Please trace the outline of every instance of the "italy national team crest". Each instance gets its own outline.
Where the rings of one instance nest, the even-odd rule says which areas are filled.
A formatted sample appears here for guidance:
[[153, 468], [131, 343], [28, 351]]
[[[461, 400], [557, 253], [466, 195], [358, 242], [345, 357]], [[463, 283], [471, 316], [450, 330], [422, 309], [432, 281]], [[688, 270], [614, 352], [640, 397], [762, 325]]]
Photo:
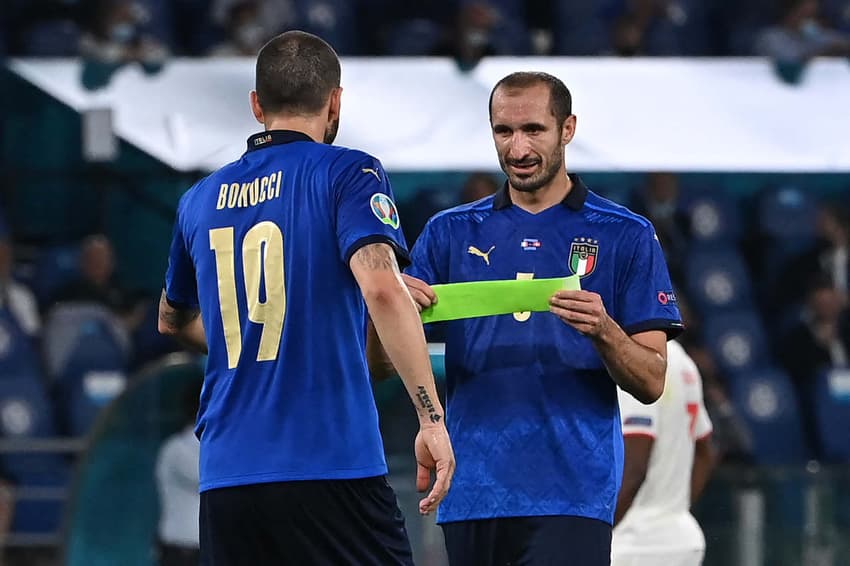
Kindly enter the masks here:
[[599, 245], [597, 240], [590, 238], [582, 237], [577, 239], [575, 237], [570, 249], [569, 263], [571, 271], [575, 274], [584, 277], [591, 274], [595, 269], [597, 262]]
[[394, 229], [398, 229], [399, 225], [399, 216], [395, 205], [392, 199], [388, 196], [382, 193], [374, 193], [370, 200], [370, 207], [374, 215], [383, 223], [388, 225]]

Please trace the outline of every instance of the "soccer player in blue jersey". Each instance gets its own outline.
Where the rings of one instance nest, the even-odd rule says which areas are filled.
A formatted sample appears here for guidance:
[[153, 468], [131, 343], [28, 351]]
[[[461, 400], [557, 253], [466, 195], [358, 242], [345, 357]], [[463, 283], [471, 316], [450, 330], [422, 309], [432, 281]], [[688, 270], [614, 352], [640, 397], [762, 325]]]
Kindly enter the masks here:
[[434, 510], [447, 492], [455, 463], [435, 388], [422, 328], [413, 301], [400, 276], [398, 263], [407, 264], [407, 254], [389, 181], [378, 160], [366, 153], [330, 145], [338, 128], [341, 92], [339, 59], [328, 44], [304, 32], [288, 32], [271, 40], [259, 53], [256, 66], [256, 90], [251, 92], [251, 110], [266, 130], [250, 137], [246, 154], [195, 184], [180, 200], [160, 310], [159, 329], [209, 353], [196, 428], [200, 440], [201, 554], [204, 565], [412, 564], [411, 549], [395, 496], [385, 478], [387, 470], [365, 355], [368, 315], [411, 395], [419, 415], [420, 431], [415, 440], [419, 490], [427, 490], [431, 470], [437, 471], [433, 487], [418, 507], [423, 514]]
[[566, 173], [565, 148], [577, 131], [569, 90], [559, 79], [544, 73], [514, 73], [500, 80], [491, 93], [490, 112], [493, 139], [507, 183], [493, 196], [439, 213], [429, 221], [412, 250], [412, 265], [405, 276], [415, 300], [424, 308], [435, 300], [431, 284], [486, 280], [545, 278], [575, 274], [581, 277], [581, 291], [560, 291], [550, 299], [550, 312], [514, 314], [449, 322], [446, 327], [447, 422], [458, 461], [453, 487], [438, 512], [452, 566], [525, 564], [540, 565], [600, 566], [609, 564], [612, 525], [623, 468], [623, 442], [618, 411], [617, 384], [645, 404], [655, 400], [663, 393], [667, 342], [682, 326], [661, 248], [649, 221], [593, 193], [577, 175]]

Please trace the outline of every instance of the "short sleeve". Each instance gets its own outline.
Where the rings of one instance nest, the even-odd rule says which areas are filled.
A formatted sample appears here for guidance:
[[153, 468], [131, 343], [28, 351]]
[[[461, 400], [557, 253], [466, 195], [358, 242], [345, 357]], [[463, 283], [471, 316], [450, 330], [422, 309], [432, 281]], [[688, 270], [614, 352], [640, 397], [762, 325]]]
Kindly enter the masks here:
[[426, 225], [414, 244], [411, 254], [411, 265], [405, 270], [406, 274], [418, 278], [430, 285], [447, 283], [447, 269], [444, 269], [443, 262], [440, 256], [440, 250], [447, 250], [447, 246], [441, 246], [439, 240], [442, 236], [435, 226], [433, 218]]
[[392, 246], [402, 267], [409, 265], [409, 259], [406, 242], [400, 227], [400, 221], [390, 182], [379, 161], [367, 154], [351, 152], [358, 156], [354, 159], [348, 154], [343, 155], [334, 165], [332, 172], [332, 182], [335, 190], [336, 202], [336, 231], [340, 256], [347, 265], [355, 252], [363, 246], [373, 243], [386, 243]]
[[628, 335], [650, 330], [664, 330], [671, 339], [680, 333], [683, 327], [677, 303], [677, 298], [673, 288], [662, 249], [652, 226], [647, 223], [634, 238], [629, 239], [623, 254], [618, 260], [626, 267], [620, 272], [617, 282], [617, 297], [615, 317]]
[[175, 222], [165, 281], [165, 292], [168, 303], [174, 308], [187, 309], [198, 309], [197, 284], [195, 274], [195, 269], [185, 243], [185, 239], [180, 224], [180, 212], [178, 208], [178, 217]]
[[636, 400], [632, 395], [619, 388], [618, 393], [620, 412], [622, 423], [623, 436], [636, 435], [643, 435], [655, 438], [658, 430], [658, 407], [657, 402], [649, 405], [645, 405]]

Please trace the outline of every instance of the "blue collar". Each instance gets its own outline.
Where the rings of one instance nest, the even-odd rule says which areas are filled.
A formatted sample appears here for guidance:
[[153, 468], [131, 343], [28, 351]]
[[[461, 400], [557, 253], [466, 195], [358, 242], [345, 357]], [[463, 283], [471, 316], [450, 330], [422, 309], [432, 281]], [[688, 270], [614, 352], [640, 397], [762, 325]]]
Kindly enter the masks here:
[[[571, 173], [567, 175], [572, 182], [572, 187], [569, 192], [562, 201], [561, 204], [575, 211], [579, 210], [584, 206], [588, 193], [588, 188], [577, 174]], [[509, 207], [513, 204], [510, 195], [507, 180], [504, 184], [496, 193], [493, 202], [493, 208], [496, 210], [501, 210]]]
[[302, 132], [287, 130], [270, 130], [254, 134], [247, 139], [247, 151], [252, 151], [275, 145], [280, 145], [294, 142], [303, 141], [316, 142], [306, 134]]

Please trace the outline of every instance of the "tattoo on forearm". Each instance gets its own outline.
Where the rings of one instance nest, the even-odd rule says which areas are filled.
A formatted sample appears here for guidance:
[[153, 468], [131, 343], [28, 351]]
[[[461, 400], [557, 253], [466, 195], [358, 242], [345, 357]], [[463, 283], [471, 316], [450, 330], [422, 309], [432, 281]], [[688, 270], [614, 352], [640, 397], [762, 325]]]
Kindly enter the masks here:
[[174, 310], [160, 311], [160, 319], [166, 324], [175, 328], [181, 329], [197, 318], [200, 313], [196, 310], [190, 311]]
[[437, 423], [441, 420], [442, 416], [438, 414], [424, 386], [418, 386], [417, 397], [423, 409], [427, 410], [430, 419], [432, 423]]
[[354, 253], [354, 259], [361, 265], [369, 269], [376, 270], [390, 270], [397, 271], [398, 267], [393, 250], [388, 244], [377, 243], [375, 244], [369, 244], [362, 247]]
[[172, 328], [181, 329], [198, 317], [200, 313], [199, 310], [181, 310], [175, 309], [169, 305], [164, 292], [163, 293], [160, 300], [159, 317], [163, 323]]

